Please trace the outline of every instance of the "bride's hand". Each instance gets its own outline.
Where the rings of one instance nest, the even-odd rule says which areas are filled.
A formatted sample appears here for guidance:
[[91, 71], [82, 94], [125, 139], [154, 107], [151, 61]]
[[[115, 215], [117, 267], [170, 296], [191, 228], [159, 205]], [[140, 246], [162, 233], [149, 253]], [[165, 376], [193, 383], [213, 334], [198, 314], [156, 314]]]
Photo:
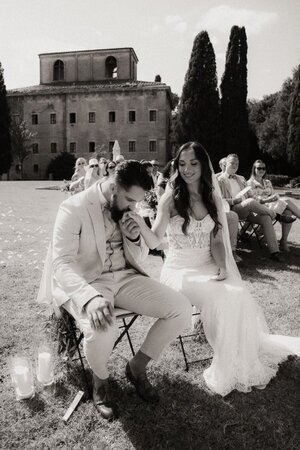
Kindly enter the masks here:
[[144, 217], [142, 217], [133, 211], [129, 211], [125, 213], [123, 217], [129, 218], [133, 219], [141, 228], [144, 224], [145, 226], [145, 222], [143, 218]]
[[219, 270], [219, 274], [213, 277], [213, 280], [217, 281], [221, 281], [227, 278], [227, 272], [225, 268], [220, 268]]

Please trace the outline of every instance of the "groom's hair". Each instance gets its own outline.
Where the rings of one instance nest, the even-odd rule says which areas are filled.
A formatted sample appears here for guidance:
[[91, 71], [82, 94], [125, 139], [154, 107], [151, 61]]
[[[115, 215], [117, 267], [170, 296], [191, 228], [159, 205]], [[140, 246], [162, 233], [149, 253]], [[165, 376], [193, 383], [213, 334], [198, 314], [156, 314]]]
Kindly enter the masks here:
[[118, 164], [115, 171], [115, 182], [126, 190], [127, 190], [133, 186], [138, 186], [147, 191], [151, 189], [152, 181], [151, 177], [149, 176], [145, 166], [138, 161], [134, 160], [128, 160]]

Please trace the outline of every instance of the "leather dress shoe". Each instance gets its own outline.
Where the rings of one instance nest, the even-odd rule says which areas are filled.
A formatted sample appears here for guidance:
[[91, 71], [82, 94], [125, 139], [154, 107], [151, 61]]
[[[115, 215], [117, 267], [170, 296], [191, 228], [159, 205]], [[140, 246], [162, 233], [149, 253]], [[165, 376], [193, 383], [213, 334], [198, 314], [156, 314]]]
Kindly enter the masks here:
[[159, 397], [155, 390], [149, 381], [147, 377], [146, 372], [143, 372], [136, 377], [133, 374], [130, 367], [129, 362], [128, 362], [125, 369], [125, 373], [128, 380], [132, 383], [135, 388], [138, 395], [145, 401], [153, 403], [157, 403], [159, 401]]
[[105, 419], [111, 421], [118, 417], [118, 413], [116, 407], [112, 405], [110, 396], [108, 383], [104, 383], [104, 384], [97, 388], [93, 385], [93, 402], [97, 410], [101, 415]]
[[293, 223], [297, 218], [296, 216], [292, 215], [288, 215], [278, 214], [277, 212], [275, 219], [280, 222], [285, 223]]

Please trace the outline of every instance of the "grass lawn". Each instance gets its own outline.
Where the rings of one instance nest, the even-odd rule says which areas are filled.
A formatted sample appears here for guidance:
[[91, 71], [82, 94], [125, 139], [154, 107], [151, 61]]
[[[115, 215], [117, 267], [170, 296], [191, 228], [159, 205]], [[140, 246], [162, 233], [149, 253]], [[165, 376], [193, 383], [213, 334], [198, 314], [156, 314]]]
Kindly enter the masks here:
[[[127, 342], [123, 341], [113, 353], [110, 366], [113, 379], [113, 391], [120, 408], [120, 418], [112, 423], [106, 423], [96, 412], [90, 400], [83, 401], [65, 425], [61, 419], [82, 384], [81, 374], [76, 364], [65, 366], [61, 363], [55, 388], [52, 393], [38, 388], [35, 397], [26, 401], [16, 402], [9, 374], [8, 357], [16, 352], [25, 353], [33, 358], [35, 347], [42, 336], [43, 322], [47, 317], [41, 307], [35, 303], [46, 249], [50, 239], [58, 205], [68, 195], [57, 190], [39, 189], [48, 187], [56, 182], [0, 182], [0, 286], [1, 308], [0, 351], [0, 448], [41, 449], [65, 448], [80, 449], [267, 449], [299, 449], [300, 364], [298, 359], [292, 358], [282, 365], [276, 378], [272, 380], [265, 390], [254, 390], [247, 394], [233, 392], [224, 398], [212, 394], [205, 386], [202, 375], [204, 366], [200, 364], [194, 365], [187, 374], [184, 370], [184, 365], [178, 342], [172, 343], [158, 363], [151, 366], [150, 378], [160, 391], [161, 399], [159, 406], [148, 405], [137, 398], [133, 389], [124, 378], [124, 368], [130, 352]], [[259, 250], [255, 241], [239, 250], [244, 260], [240, 268], [247, 285], [264, 310], [271, 331], [278, 334], [300, 335], [299, 287], [300, 257], [300, 220], [293, 225], [290, 237], [292, 251], [283, 264], [270, 261], [266, 251]], [[149, 318], [139, 318], [132, 332], [134, 345], [137, 349], [151, 322]], [[159, 276], [161, 261], [158, 257], [149, 256], [145, 266], [154, 278]], [[198, 355], [207, 353], [208, 349], [198, 339], [187, 342], [188, 351]], [[276, 223], [276, 231], [279, 237], [280, 226]]]

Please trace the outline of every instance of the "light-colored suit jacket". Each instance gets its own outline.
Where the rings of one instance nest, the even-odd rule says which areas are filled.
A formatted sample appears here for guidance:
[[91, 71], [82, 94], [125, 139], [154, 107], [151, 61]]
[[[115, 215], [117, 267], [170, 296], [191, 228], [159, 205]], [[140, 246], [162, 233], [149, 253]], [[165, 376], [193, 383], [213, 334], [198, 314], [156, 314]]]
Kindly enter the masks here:
[[[52, 293], [56, 305], [60, 306], [71, 298], [80, 310], [91, 298], [98, 294], [97, 290], [90, 284], [101, 276], [105, 262], [106, 250], [106, 239], [104, 222], [98, 188], [99, 182], [90, 188], [66, 200], [60, 205], [54, 228], [52, 248], [52, 267], [53, 272]], [[148, 249], [142, 237], [138, 244], [131, 241], [123, 235], [123, 245], [125, 258], [129, 266], [134, 268], [143, 275], [147, 275], [139, 264], [147, 257]], [[51, 267], [45, 267], [46, 271], [51, 271]]]
[[[228, 202], [231, 207], [233, 204], [233, 197], [229, 180], [229, 175], [225, 172], [218, 177], [218, 180], [223, 198]], [[244, 177], [239, 175], [234, 175], [234, 177], [238, 183], [242, 191], [245, 187], [247, 187], [248, 186]], [[245, 198], [251, 197], [251, 194], [245, 193]]]

